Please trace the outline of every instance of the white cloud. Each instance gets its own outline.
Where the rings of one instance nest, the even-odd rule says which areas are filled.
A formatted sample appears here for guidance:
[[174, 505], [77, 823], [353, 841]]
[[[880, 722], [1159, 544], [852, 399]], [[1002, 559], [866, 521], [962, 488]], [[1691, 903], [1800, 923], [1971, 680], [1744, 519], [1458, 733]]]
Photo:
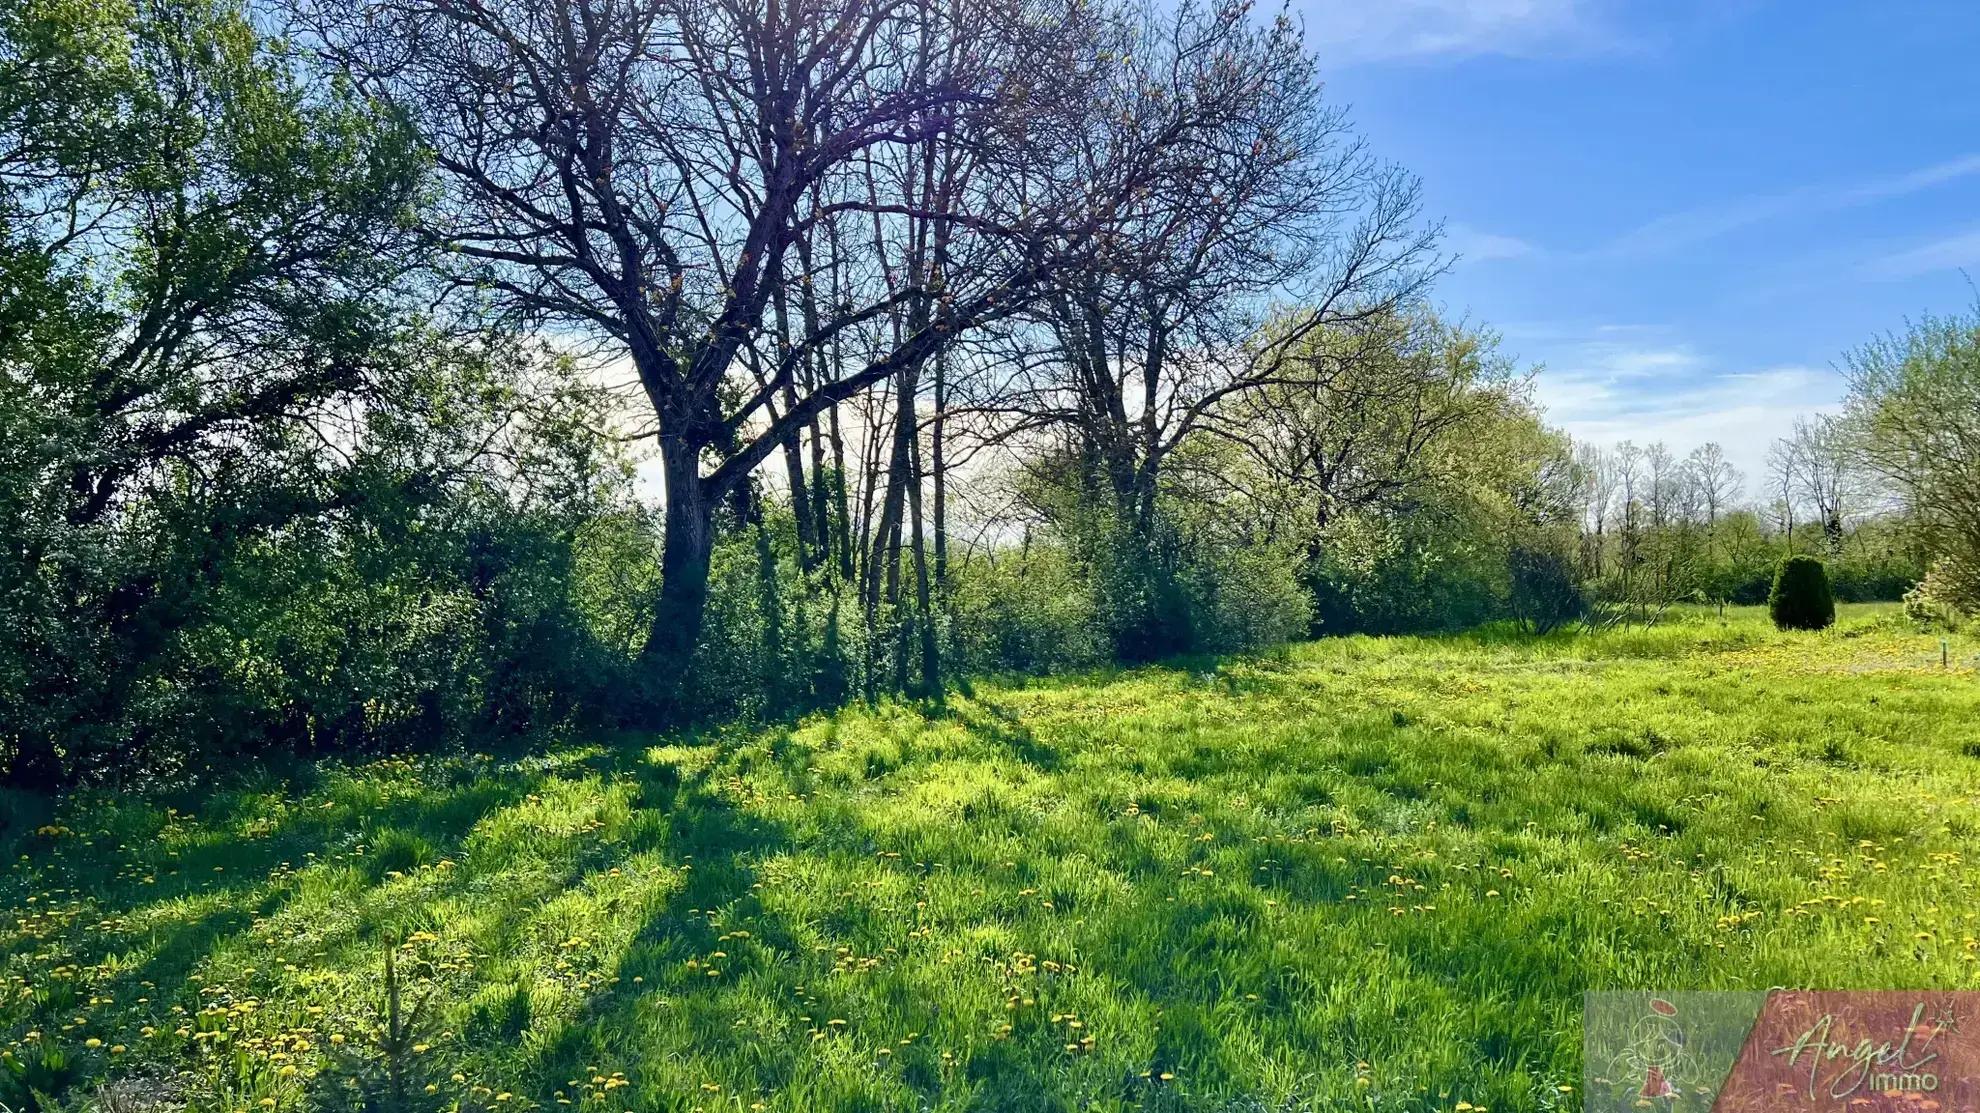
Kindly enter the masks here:
[[1537, 254], [1539, 249], [1529, 242], [1512, 236], [1486, 232], [1461, 224], [1453, 224], [1446, 231], [1445, 246], [1465, 263], [1473, 263], [1517, 258]]
[[1748, 372], [1713, 372], [1702, 358], [1684, 348], [1642, 348], [1605, 342], [1586, 343], [1540, 375], [1535, 386], [1550, 423], [1564, 429], [1578, 441], [1608, 446], [1627, 439], [1644, 445], [1661, 441], [1679, 456], [1704, 443], [1719, 442], [1730, 460], [1752, 480], [1764, 473], [1766, 452], [1773, 442], [1789, 432], [1796, 417], [1836, 410], [1844, 393], [1841, 377], [1827, 369], [1787, 366]]
[[1865, 270], [1870, 277], [1881, 279], [1901, 279], [1929, 273], [1980, 265], [1980, 228], [1976, 228], [1912, 248], [1890, 254], [1872, 262]]
[[1304, 7], [1309, 40], [1318, 50], [1324, 65], [1415, 56], [1498, 53], [1521, 54], [1563, 44], [1586, 45], [1604, 37], [1589, 13], [1589, 0], [1309, 0]]
[[1806, 186], [1774, 194], [1755, 196], [1665, 215], [1629, 231], [1610, 243], [1601, 254], [1630, 257], [1664, 254], [1701, 243], [1754, 224], [1787, 217], [1817, 215], [1900, 197], [1980, 173], [1980, 154], [1970, 154], [1911, 171], [1852, 183]]

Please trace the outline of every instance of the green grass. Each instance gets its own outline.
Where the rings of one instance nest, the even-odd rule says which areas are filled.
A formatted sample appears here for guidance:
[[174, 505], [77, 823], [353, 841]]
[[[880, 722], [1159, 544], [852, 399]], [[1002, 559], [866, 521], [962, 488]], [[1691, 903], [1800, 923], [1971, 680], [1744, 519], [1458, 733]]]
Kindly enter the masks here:
[[15, 831], [0, 884], [0, 1049], [75, 1103], [106, 1078], [133, 1078], [202, 1109], [299, 1109], [375, 1083], [384, 951], [396, 944], [404, 1007], [432, 995], [402, 1052], [414, 1105], [554, 1111], [968, 1109], [1578, 1109], [1581, 993], [1592, 988], [1979, 987], [1975, 885], [1980, 879], [1980, 640], [1954, 637], [1942, 672], [1938, 637], [1906, 632], [1888, 609], [1848, 607], [1823, 634], [1776, 634], [1756, 609], [1595, 636], [1338, 639], [1300, 646], [1277, 658], [983, 687], [943, 709], [863, 708], [781, 729], [655, 744], [637, 738], [514, 761], [472, 756], [391, 761], [239, 786], [203, 799], [86, 798], [58, 804], [42, 833]]

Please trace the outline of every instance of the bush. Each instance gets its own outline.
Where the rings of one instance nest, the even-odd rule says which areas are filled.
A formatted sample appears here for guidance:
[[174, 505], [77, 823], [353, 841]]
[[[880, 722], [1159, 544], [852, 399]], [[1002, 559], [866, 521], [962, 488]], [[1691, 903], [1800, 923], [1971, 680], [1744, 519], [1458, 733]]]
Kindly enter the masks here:
[[1965, 615], [1980, 615], [1980, 562], [1970, 561], [1948, 553], [1933, 563], [1921, 586], [1926, 594], [1946, 607]]
[[1515, 545], [1508, 553], [1508, 569], [1510, 580], [1509, 605], [1518, 624], [1527, 631], [1543, 635], [1584, 616], [1588, 603], [1574, 576], [1570, 561], [1563, 553]]
[[1769, 612], [1776, 626], [1781, 629], [1821, 630], [1832, 624], [1835, 617], [1835, 606], [1825, 566], [1818, 558], [1797, 554], [1783, 560], [1776, 574], [1769, 598]]
[[1193, 564], [1192, 606], [1197, 616], [1193, 624], [1196, 650], [1220, 653], [1251, 651], [1285, 643], [1306, 635], [1311, 625], [1311, 599], [1297, 575], [1297, 557], [1281, 548], [1264, 544], [1229, 546], [1198, 554]]
[[1921, 631], [1936, 632], [1957, 632], [1961, 625], [1961, 616], [1958, 610], [1937, 597], [1928, 582], [1918, 585], [1904, 594], [1902, 601], [1904, 618]]
[[1313, 601], [1313, 636], [1356, 634], [1384, 635], [1467, 628], [1500, 615], [1508, 571], [1505, 558], [1466, 538], [1440, 536], [1435, 526], [1421, 521], [1387, 520], [1371, 515], [1348, 515], [1334, 521], [1322, 532], [1317, 552], [1301, 571]]
[[953, 646], [964, 670], [1033, 673], [1094, 666], [1107, 660], [1112, 652], [1106, 626], [1096, 607], [1096, 597], [1077, 559], [1060, 544], [1039, 542], [1015, 551], [975, 558], [951, 570], [954, 579], [950, 601], [954, 617]]

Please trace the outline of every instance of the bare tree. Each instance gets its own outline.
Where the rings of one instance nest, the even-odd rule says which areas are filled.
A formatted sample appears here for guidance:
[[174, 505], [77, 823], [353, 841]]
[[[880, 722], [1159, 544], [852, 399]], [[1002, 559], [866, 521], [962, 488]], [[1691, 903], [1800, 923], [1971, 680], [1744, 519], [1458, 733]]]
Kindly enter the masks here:
[[[1173, 114], [1197, 120], [1192, 145], [1176, 148], [1167, 173], [1131, 203], [1114, 235], [1120, 237], [1102, 265], [1057, 272], [1032, 316], [1042, 357], [1026, 365], [1008, 405], [1022, 429], [1059, 429], [1093, 462], [1123, 523], [1144, 540], [1152, 528], [1159, 478], [1167, 458], [1225, 403], [1248, 392], [1310, 372], [1309, 365], [1286, 358], [1309, 334], [1387, 315], [1428, 281], [1434, 232], [1417, 226], [1417, 185], [1407, 175], [1378, 163], [1349, 129], [1343, 110], [1321, 105], [1313, 61], [1288, 19], [1254, 27], [1242, 7], [1184, 4], [1171, 12], [1143, 11], [1122, 49], [1132, 58], [1118, 68], [1067, 161], [1074, 176], [1088, 175]], [[1275, 300], [1301, 305], [1266, 325]]]
[[1662, 441], [1650, 444], [1644, 451], [1644, 463], [1647, 470], [1647, 496], [1650, 527], [1654, 530], [1661, 529], [1671, 522], [1677, 501], [1681, 472], [1677, 459]]
[[1823, 529], [1831, 553], [1841, 552], [1847, 515], [1855, 510], [1861, 486], [1853, 465], [1851, 442], [1840, 420], [1833, 417], [1818, 417], [1813, 419], [1797, 419], [1791, 436], [1784, 442], [1786, 455], [1790, 458], [1795, 491], [1814, 511]]
[[1708, 528], [1716, 528], [1720, 513], [1739, 501], [1745, 477], [1726, 459], [1722, 445], [1712, 441], [1693, 450], [1687, 458], [1687, 466], [1704, 510]]
[[1583, 444], [1576, 448], [1577, 469], [1582, 482], [1582, 498], [1584, 514], [1584, 572], [1591, 577], [1598, 578], [1602, 575], [1606, 558], [1607, 529], [1616, 496], [1617, 474], [1609, 455], [1595, 445]]
[[1619, 500], [1618, 513], [1620, 528], [1619, 561], [1626, 590], [1642, 558], [1644, 477], [1643, 450], [1632, 441], [1623, 441], [1616, 445], [1610, 457]]
[[[714, 506], [780, 447], [836, 405], [927, 361], [965, 330], [1019, 310], [1048, 275], [1099, 250], [1123, 205], [1146, 190], [1201, 125], [1187, 112], [1156, 119], [1077, 180], [1045, 153], [1064, 148], [1119, 65], [1100, 51], [1105, 21], [1090, 5], [1045, 6], [1021, 0], [942, 6], [911, 0], [844, 6], [766, 5], [759, 0], [393, 0], [384, 5], [322, 0], [300, 13], [326, 54], [368, 93], [395, 104], [422, 132], [446, 190], [423, 231], [459, 262], [450, 277], [503, 308], [632, 364], [653, 412], [666, 493], [663, 583], [646, 652], [656, 673], [683, 677], [705, 613]], [[913, 165], [934, 151], [958, 150], [995, 171], [973, 179], [966, 197], [933, 198], [872, 167]], [[883, 244], [939, 227], [948, 235], [948, 266], [895, 267], [840, 221], [869, 220]], [[780, 291], [814, 289], [828, 275], [831, 297], [799, 297], [801, 326], [771, 327]]]
[[1770, 447], [1767, 458], [1769, 492], [1774, 498], [1773, 508], [1782, 531], [1784, 551], [1792, 553], [1794, 545], [1795, 509], [1801, 490], [1801, 463], [1791, 441], [1781, 440]]

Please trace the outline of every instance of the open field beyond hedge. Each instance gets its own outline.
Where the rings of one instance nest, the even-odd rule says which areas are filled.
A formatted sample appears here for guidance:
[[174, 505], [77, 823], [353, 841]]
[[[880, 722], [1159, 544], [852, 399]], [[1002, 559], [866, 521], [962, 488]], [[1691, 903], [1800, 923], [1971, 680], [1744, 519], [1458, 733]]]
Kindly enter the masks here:
[[[1277, 657], [1020, 684], [982, 684], [944, 709], [862, 708], [784, 728], [695, 739], [624, 739], [527, 758], [433, 757], [259, 779], [207, 798], [86, 798], [29, 819], [17, 798], [0, 849], [0, 1102], [34, 1111], [24, 1081], [70, 1105], [123, 1078], [113, 1093], [233, 1111], [358, 1104], [354, 1085], [380, 1107], [601, 1111], [940, 1109], [1578, 1109], [1581, 993], [1587, 988], [1979, 987], [1980, 640], [1954, 637], [1942, 671], [1939, 638], [1906, 631], [1889, 609], [1848, 607], [1825, 634], [1777, 635], [1758, 610], [1689, 615], [1653, 630], [1531, 640], [1508, 635], [1326, 640]], [[392, 947], [401, 1019], [380, 1036]]]

